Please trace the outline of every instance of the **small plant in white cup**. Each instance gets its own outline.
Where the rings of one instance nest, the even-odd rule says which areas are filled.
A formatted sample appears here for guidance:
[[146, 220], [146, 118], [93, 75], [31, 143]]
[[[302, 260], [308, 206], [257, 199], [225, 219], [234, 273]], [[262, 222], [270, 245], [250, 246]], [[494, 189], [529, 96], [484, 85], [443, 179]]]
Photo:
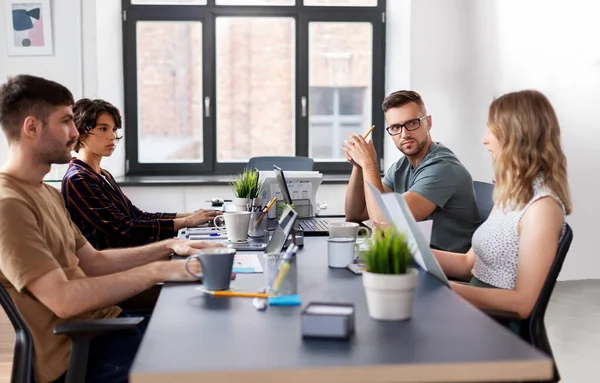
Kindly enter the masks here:
[[369, 313], [373, 319], [384, 320], [402, 320], [409, 319], [412, 315], [414, 295], [418, 280], [418, 271], [410, 267], [412, 256], [405, 235], [392, 226], [381, 229], [377, 229], [369, 249], [361, 252], [360, 257], [366, 268], [362, 275]]
[[230, 184], [235, 196], [234, 204], [237, 211], [247, 211], [251, 205], [258, 206], [262, 204], [262, 200], [259, 196], [263, 185], [259, 178], [259, 172], [256, 170], [248, 170], [246, 167], [238, 176], [238, 178]]

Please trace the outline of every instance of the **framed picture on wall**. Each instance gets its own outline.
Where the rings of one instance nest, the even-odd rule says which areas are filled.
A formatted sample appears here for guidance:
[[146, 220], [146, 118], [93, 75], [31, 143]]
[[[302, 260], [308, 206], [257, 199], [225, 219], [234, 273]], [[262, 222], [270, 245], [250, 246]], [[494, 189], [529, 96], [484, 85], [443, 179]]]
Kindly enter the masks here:
[[50, 0], [3, 0], [5, 7], [7, 46], [7, 54], [10, 56], [53, 55]]

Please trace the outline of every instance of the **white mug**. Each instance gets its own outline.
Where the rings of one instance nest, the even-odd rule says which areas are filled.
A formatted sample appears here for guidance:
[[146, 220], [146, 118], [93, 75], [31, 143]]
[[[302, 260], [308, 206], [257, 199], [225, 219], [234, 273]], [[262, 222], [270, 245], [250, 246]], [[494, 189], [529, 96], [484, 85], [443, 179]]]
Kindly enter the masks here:
[[[338, 222], [328, 222], [329, 230], [329, 237], [353, 237], [356, 241], [359, 236], [361, 237], [361, 241], [357, 241], [357, 245], [363, 243], [370, 235], [369, 230], [365, 227], [361, 227], [358, 223], [352, 222], [345, 222], [342, 221]], [[360, 235], [360, 233], [362, 232], [365, 234]]]
[[[227, 231], [228, 240], [231, 242], [245, 242], [248, 238], [248, 230], [250, 219], [250, 212], [246, 211], [241, 211], [237, 212], [225, 212], [223, 215], [214, 217], [214, 224], [217, 229], [221, 231]], [[220, 223], [223, 220], [224, 226]]]
[[328, 243], [328, 266], [334, 268], [344, 268], [348, 265], [354, 262], [356, 240], [352, 237], [330, 237], [327, 239]]

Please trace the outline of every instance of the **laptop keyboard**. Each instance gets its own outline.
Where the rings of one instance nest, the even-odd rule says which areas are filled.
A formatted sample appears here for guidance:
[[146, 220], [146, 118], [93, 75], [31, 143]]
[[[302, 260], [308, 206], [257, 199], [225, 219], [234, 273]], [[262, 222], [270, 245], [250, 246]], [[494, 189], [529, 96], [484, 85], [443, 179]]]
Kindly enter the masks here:
[[322, 231], [327, 232], [329, 231], [327, 221], [321, 220], [299, 220], [299, 224], [302, 230], [307, 231]]

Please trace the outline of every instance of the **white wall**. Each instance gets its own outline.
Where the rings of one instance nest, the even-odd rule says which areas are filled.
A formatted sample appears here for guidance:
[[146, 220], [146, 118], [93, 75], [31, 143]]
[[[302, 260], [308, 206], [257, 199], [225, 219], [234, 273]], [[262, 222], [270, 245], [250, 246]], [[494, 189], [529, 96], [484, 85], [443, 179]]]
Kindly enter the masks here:
[[[600, 140], [600, 39], [600, 24], [596, 21], [600, 11], [600, 3], [586, 0], [572, 0], [568, 2], [553, 0], [504, 0], [496, 1], [494, 11], [496, 16], [498, 37], [496, 41], [498, 47], [497, 62], [494, 90], [498, 95], [510, 91], [529, 88], [540, 90], [547, 95], [555, 107], [561, 126], [561, 138], [568, 162], [568, 170], [574, 210], [568, 220], [574, 231], [574, 240], [563, 268], [561, 279], [600, 278], [600, 259], [595, 241], [597, 222], [600, 211], [597, 195], [600, 188], [599, 168], [600, 164], [600, 150], [597, 144]], [[535, 29], [530, 25], [535, 19]], [[544, 16], [540, 17], [542, 7]]]
[[[481, 158], [480, 153], [486, 153], [481, 143], [485, 128], [485, 109], [490, 97], [485, 97], [485, 92], [480, 81], [489, 81], [489, 77], [485, 76], [486, 67], [479, 62], [480, 50], [485, 45], [478, 42], [483, 33], [487, 33], [489, 27], [476, 22], [480, 16], [490, 17], [484, 8], [487, 1], [482, 2], [470, 0], [421, 0], [412, 2], [411, 55], [411, 88], [421, 94], [433, 119], [432, 137], [452, 150], [469, 170], [475, 179], [491, 181], [491, 161], [486, 157]], [[478, 12], [475, 16], [474, 7]]]

